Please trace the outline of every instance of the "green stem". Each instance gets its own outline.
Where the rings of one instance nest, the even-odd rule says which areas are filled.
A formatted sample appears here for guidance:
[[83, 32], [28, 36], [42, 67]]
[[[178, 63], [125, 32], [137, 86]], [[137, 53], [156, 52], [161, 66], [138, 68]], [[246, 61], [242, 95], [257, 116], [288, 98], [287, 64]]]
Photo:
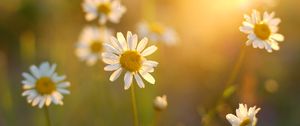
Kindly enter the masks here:
[[160, 122], [160, 111], [155, 111], [154, 124], [153, 126], [158, 126]]
[[44, 109], [46, 119], [47, 123], [47, 126], [51, 126], [51, 123], [49, 111], [47, 106], [45, 106]]
[[236, 79], [237, 75], [239, 72], [244, 59], [245, 58], [246, 48], [244, 45], [241, 49], [238, 60], [236, 62], [234, 66], [233, 71], [232, 71], [228, 80], [226, 83], [227, 88], [228, 87], [232, 85]]
[[219, 98], [214, 107], [210, 110], [208, 112], [206, 116], [207, 116], [206, 119], [207, 117], [207, 122], [204, 122], [204, 126], [206, 126], [210, 125], [210, 122], [211, 118], [212, 118], [216, 115], [217, 111], [218, 104], [219, 106], [225, 99], [226, 101], [226, 97], [224, 97], [224, 94], [223, 96], [225, 90], [229, 87], [233, 85], [237, 77], [238, 73], [239, 73], [243, 62], [245, 57], [246, 51], [246, 47], [244, 46], [242, 47], [241, 48], [241, 52], [240, 50], [239, 56], [236, 62], [235, 63], [234, 67], [231, 73], [230, 74], [229, 79], [226, 81], [224, 90], [221, 97]]
[[138, 113], [136, 103], [136, 99], [134, 87], [134, 84], [132, 84], [131, 87], [131, 94], [132, 108], [133, 112], [134, 126], [138, 126], [139, 124], [138, 117]]

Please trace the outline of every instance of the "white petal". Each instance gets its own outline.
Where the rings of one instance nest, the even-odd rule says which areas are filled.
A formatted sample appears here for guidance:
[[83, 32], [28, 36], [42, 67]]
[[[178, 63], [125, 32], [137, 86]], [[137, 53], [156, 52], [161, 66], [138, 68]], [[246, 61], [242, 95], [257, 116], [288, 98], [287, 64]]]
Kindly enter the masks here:
[[62, 94], [70, 94], [70, 91], [62, 88], [58, 88], [57, 91]]
[[48, 72], [47, 70], [46, 76], [51, 76], [55, 71], [57, 65], [55, 64], [53, 64], [49, 70]]
[[56, 83], [60, 82], [64, 80], [65, 80], [66, 76], [65, 75], [61, 76], [58, 76], [57, 73], [54, 73], [52, 76], [52, 80]]
[[65, 88], [70, 86], [72, 84], [69, 82], [61, 82], [63, 83], [59, 83], [57, 86], [60, 88]]
[[269, 21], [270, 25], [275, 26], [276, 26], [282, 21], [278, 18], [274, 18], [276, 19], [272, 19]]
[[247, 33], [251, 33], [253, 29], [252, 27], [242, 26], [238, 29], [242, 32]]
[[112, 53], [104, 52], [106, 53], [102, 53], [102, 57], [105, 58], [107, 58], [115, 60], [119, 60], [119, 56], [116, 55]]
[[22, 75], [26, 80], [32, 82], [30, 83], [35, 83], [36, 79], [32, 76], [29, 74], [25, 72], [23, 73], [22, 74]]
[[157, 47], [153, 45], [154, 46], [151, 46], [145, 49], [141, 54], [142, 56], [146, 56], [150, 55], [156, 51], [157, 49]]
[[117, 33], [117, 38], [122, 47], [122, 50], [125, 51], [128, 49], [126, 40], [122, 33], [120, 32]]
[[51, 96], [46, 96], [45, 100], [46, 98], [45, 102], [46, 106], [49, 106], [51, 103]]
[[31, 103], [38, 95], [36, 91], [34, 91], [28, 95], [27, 99], [28, 103]]
[[42, 96], [39, 103], [38, 107], [41, 108], [44, 106], [46, 98], [45, 96]]
[[49, 63], [48, 62], [44, 62], [40, 65], [39, 69], [41, 76], [48, 76], [45, 74], [49, 71], [50, 67]]
[[115, 64], [119, 63], [119, 60], [116, 60], [108, 58], [102, 57], [102, 61], [107, 64]]
[[124, 88], [125, 90], [129, 89], [130, 85], [131, 86], [133, 78], [133, 76], [131, 72], [127, 71], [124, 77], [124, 81], [125, 83]]
[[135, 50], [137, 43], [137, 35], [136, 34], [134, 35], [131, 34], [131, 32], [128, 32], [127, 35], [128, 46], [130, 50]]
[[30, 67], [30, 70], [33, 75], [37, 78], [40, 78], [41, 76], [39, 69], [34, 65]]
[[154, 72], [154, 68], [149, 66], [142, 66], [142, 68], [141, 69], [145, 72], [150, 72], [148, 73]]
[[252, 33], [251, 33], [246, 37], [250, 40], [255, 40], [256, 39], [256, 35]]
[[106, 50], [106, 51], [117, 54], [120, 54], [120, 51], [114, 47], [108, 44], [104, 44], [104, 46]]
[[148, 42], [148, 38], [143, 38], [139, 43], [137, 47], [137, 51], [139, 52], [143, 51], [146, 46]]
[[112, 46], [120, 52], [123, 51], [122, 46], [116, 38], [112, 36], [111, 38], [111, 42]]
[[25, 90], [26, 90], [34, 88], [35, 85], [34, 84], [28, 85], [30, 84], [26, 84], [21, 87]]
[[139, 75], [138, 74], [134, 74], [135, 79], [137, 83], [140, 88], [145, 88], [145, 85], [143, 81]]
[[247, 40], [246, 42], [246, 46], [248, 46], [252, 44], [252, 41], [251, 40]]
[[98, 16], [92, 13], [88, 13], [85, 15], [85, 19], [88, 21], [89, 21], [93, 20]]
[[36, 106], [40, 101], [42, 96], [38, 96], [35, 98], [34, 99], [32, 103], [32, 106]]
[[261, 49], [265, 48], [264, 47], [264, 42], [262, 41], [256, 40], [260, 42], [258, 42], [258, 47]]
[[155, 80], [153, 76], [147, 72], [141, 71], [139, 72], [143, 78], [147, 81], [152, 84], [155, 84]]
[[121, 65], [119, 64], [111, 64], [104, 67], [105, 72], [106, 71], [114, 71], [120, 68]]
[[111, 81], [115, 81], [120, 75], [122, 71], [122, 68], [117, 69], [119, 70], [114, 71], [111, 75], [109, 79]]
[[27, 80], [23, 80], [21, 83], [25, 86], [34, 86], [36, 84], [34, 83], [33, 83]]
[[280, 34], [274, 34], [270, 37], [273, 39], [277, 41], [284, 41], [284, 36]]
[[152, 67], [157, 67], [157, 66], [159, 63], [155, 61], [149, 60], [147, 60], [143, 62], [143, 66], [144, 65]]
[[239, 118], [238, 118], [232, 114], [228, 114], [227, 113], [226, 118], [232, 125], [233, 126], [239, 126], [240, 122]]
[[22, 96], [26, 96], [31, 94], [35, 91], [33, 90], [27, 90], [23, 92], [22, 95]]

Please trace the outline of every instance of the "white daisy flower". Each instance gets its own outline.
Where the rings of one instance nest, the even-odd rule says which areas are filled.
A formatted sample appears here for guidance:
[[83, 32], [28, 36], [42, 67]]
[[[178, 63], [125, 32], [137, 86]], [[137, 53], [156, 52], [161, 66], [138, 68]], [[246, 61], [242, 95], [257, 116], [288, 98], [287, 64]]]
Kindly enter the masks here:
[[58, 76], [56, 72], [55, 73], [56, 65], [56, 64], [51, 65], [47, 62], [44, 62], [38, 67], [34, 65], [31, 66], [30, 69], [31, 74], [26, 72], [22, 73], [22, 76], [26, 79], [22, 81], [24, 91], [21, 96], [27, 96], [27, 101], [34, 106], [38, 105], [39, 108], [42, 108], [44, 105], [49, 106], [52, 102], [55, 104], [63, 105], [63, 94], [70, 94], [70, 90], [65, 89], [70, 86], [70, 82], [64, 81], [66, 77], [67, 76]]
[[105, 24], [108, 20], [114, 23], [118, 23], [123, 14], [126, 12], [126, 8], [122, 5], [121, 4], [119, 0], [85, 0], [83, 4], [82, 5], [83, 8], [86, 13], [86, 15], [85, 17], [87, 21], [91, 21], [96, 19], [99, 18], [98, 20], [100, 24]]
[[138, 24], [138, 30], [137, 28], [139, 35], [141, 35], [143, 37], [148, 37], [150, 41], [155, 42], [162, 42], [167, 44], [168, 45], [175, 45], [178, 41], [179, 38], [178, 37], [177, 33], [171, 28], [169, 28], [157, 22], [146, 22], [144, 21]]
[[226, 115], [226, 119], [230, 122], [232, 126], [255, 126], [257, 122], [256, 114], [260, 111], [260, 108], [256, 108], [256, 106], [248, 108], [250, 109], [248, 110], [246, 103], [245, 105], [241, 104], [239, 104], [239, 109], [236, 109], [236, 116], [232, 114], [228, 114]]
[[167, 96], [165, 95], [161, 96], [157, 96], [154, 100], [153, 105], [154, 103], [154, 108], [158, 111], [160, 111], [166, 109], [168, 105], [167, 100]]
[[144, 88], [145, 86], [143, 81], [140, 76], [140, 75], [147, 81], [152, 84], [156, 83], [154, 78], [150, 73], [154, 72], [154, 67], [158, 66], [158, 62], [150, 60], [147, 60], [145, 57], [150, 55], [156, 51], [157, 47], [153, 45], [145, 49], [146, 46], [148, 42], [148, 38], [143, 38], [138, 44], [138, 37], [136, 34], [132, 35], [132, 33], [128, 31], [127, 34], [127, 38], [126, 40], [122, 33], [118, 32], [117, 34], [117, 38], [113, 37], [111, 37], [111, 43], [107, 44], [105, 44], [105, 47], [107, 51], [102, 54], [103, 60], [106, 63], [110, 65], [105, 66], [104, 70], [107, 71], [114, 71], [110, 77], [109, 79], [110, 81], [114, 81], [119, 77], [122, 72], [122, 71], [126, 71], [124, 78], [125, 85], [124, 88], [126, 91], [130, 87], [134, 77], [137, 83], [140, 88]]
[[97, 60], [101, 59], [101, 54], [103, 51], [103, 44], [107, 42], [109, 42], [110, 38], [112, 35], [112, 31], [109, 29], [104, 27], [100, 28], [95, 26], [86, 26], [83, 30], [80, 36], [79, 41], [77, 45], [77, 47], [75, 51], [76, 54], [81, 60], [86, 61], [87, 65], [91, 66], [95, 64], [97, 61]]
[[284, 41], [284, 36], [278, 33], [277, 34], [278, 28], [278, 24], [282, 21], [278, 18], [274, 18], [275, 13], [273, 12], [269, 14], [270, 13], [264, 12], [262, 18], [259, 12], [255, 10], [254, 9], [251, 16], [247, 15], [244, 15], [245, 22], [244, 20], [243, 24], [244, 25], [240, 27], [239, 30], [247, 34], [248, 34], [248, 39], [249, 39], [246, 43], [246, 45], [251, 45], [251, 43], [254, 48], [258, 48], [257, 47], [261, 49], [265, 48], [268, 52], [272, 52], [272, 50], [279, 50], [279, 47], [278, 42]]

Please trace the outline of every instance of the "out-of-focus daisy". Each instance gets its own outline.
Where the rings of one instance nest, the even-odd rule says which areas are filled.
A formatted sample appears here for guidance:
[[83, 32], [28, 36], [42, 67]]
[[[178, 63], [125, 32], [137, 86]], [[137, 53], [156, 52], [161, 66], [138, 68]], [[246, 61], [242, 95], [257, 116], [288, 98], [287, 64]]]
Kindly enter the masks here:
[[94, 20], [98, 18], [99, 23], [101, 24], [105, 24], [108, 20], [114, 23], [118, 23], [123, 14], [125, 13], [126, 9], [120, 2], [119, 0], [85, 0], [83, 4], [82, 3], [83, 8], [86, 13], [85, 19], [89, 21]]
[[239, 109], [236, 109], [236, 116], [232, 114], [227, 114], [226, 116], [227, 120], [231, 123], [232, 126], [255, 126], [257, 122], [256, 114], [260, 111], [260, 108], [256, 108], [254, 105], [254, 107], [250, 107], [248, 111], [248, 109], [246, 103], [245, 105], [241, 104], [239, 104]]
[[165, 95], [161, 96], [158, 96], [155, 98], [153, 103], [154, 105], [155, 110], [160, 111], [161, 111], [167, 108], [168, 105], [167, 100], [167, 96]]
[[44, 105], [49, 106], [52, 102], [55, 104], [63, 105], [63, 94], [67, 94], [71, 93], [66, 88], [70, 86], [70, 82], [64, 81], [66, 77], [64, 76], [58, 76], [56, 72], [55, 73], [56, 65], [56, 64], [51, 65], [47, 62], [44, 62], [38, 67], [34, 65], [31, 66], [30, 69], [31, 74], [25, 72], [21, 75], [26, 79], [22, 81], [24, 91], [21, 96], [27, 96], [27, 101], [33, 105], [31, 106], [36, 106], [37, 104], [39, 108], [42, 108]]
[[272, 52], [272, 50], [279, 50], [279, 47], [278, 42], [284, 41], [284, 36], [278, 33], [277, 34], [278, 28], [278, 24], [282, 21], [278, 18], [274, 18], [275, 13], [273, 12], [269, 14], [270, 13], [264, 12], [262, 18], [259, 12], [255, 10], [254, 9], [251, 15], [252, 16], [246, 15], [244, 15], [245, 22], [244, 20], [243, 24], [244, 25], [240, 27], [240, 31], [244, 32], [244, 33], [248, 34], [248, 40], [245, 45], [251, 45], [251, 43], [254, 48], [258, 48], [257, 47], [261, 49], [265, 48], [268, 52]]
[[147, 22], [143, 21], [138, 24], [138, 33], [143, 37], [148, 37], [150, 41], [155, 42], [162, 42], [167, 44], [168, 45], [175, 45], [178, 41], [178, 36], [176, 32], [171, 28], [165, 26], [158, 22]]
[[101, 28], [94, 26], [86, 26], [83, 30], [80, 36], [75, 53], [81, 60], [86, 61], [86, 63], [90, 66], [94, 65], [97, 61], [99, 59], [101, 59], [101, 53], [102, 53], [104, 48], [103, 45], [105, 42], [109, 42], [110, 38], [112, 35], [112, 31], [108, 29], [103, 27]]
[[118, 32], [117, 34], [117, 38], [113, 37], [111, 37], [111, 43], [107, 44], [105, 44], [105, 47], [107, 51], [102, 54], [103, 60], [106, 63], [110, 65], [105, 66], [104, 70], [107, 71], [114, 71], [110, 77], [110, 81], [114, 81], [119, 77], [122, 72], [122, 71], [126, 71], [124, 78], [125, 86], [124, 84], [124, 89], [126, 90], [130, 87], [134, 77], [137, 83], [140, 88], [144, 88], [145, 86], [143, 81], [140, 76], [140, 75], [147, 81], [152, 84], [156, 83], [153, 77], [150, 73], [154, 72], [154, 69], [158, 64], [159, 63], [151, 60], [147, 60], [145, 57], [150, 55], [156, 51], [157, 47], [153, 45], [145, 49], [146, 46], [148, 42], [148, 38], [143, 38], [138, 44], [138, 37], [136, 34], [132, 35], [132, 33], [128, 31], [127, 34], [127, 38], [126, 40], [122, 33]]

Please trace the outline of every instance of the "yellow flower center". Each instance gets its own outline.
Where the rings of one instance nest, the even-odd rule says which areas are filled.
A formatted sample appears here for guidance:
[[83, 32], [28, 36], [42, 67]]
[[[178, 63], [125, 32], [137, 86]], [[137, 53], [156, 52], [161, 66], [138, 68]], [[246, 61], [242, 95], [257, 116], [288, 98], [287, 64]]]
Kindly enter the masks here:
[[99, 12], [97, 13], [102, 13], [106, 15], [110, 13], [111, 11], [111, 4], [109, 3], [103, 3], [99, 5], [98, 6], [97, 11]]
[[271, 31], [268, 25], [262, 22], [261, 23], [255, 24], [254, 28], [254, 32], [256, 36], [262, 40], [265, 40], [269, 38], [271, 34]]
[[93, 41], [90, 45], [90, 49], [92, 53], [98, 53], [102, 51], [103, 47], [102, 42], [98, 41]]
[[250, 124], [251, 122], [251, 120], [247, 117], [241, 122], [240, 126], [246, 126]]
[[149, 26], [149, 28], [151, 31], [160, 35], [162, 35], [165, 29], [164, 28], [161, 24], [157, 23], [150, 23]]
[[38, 93], [43, 94], [41, 95], [46, 95], [44, 94], [48, 95], [52, 93], [52, 92], [56, 90], [56, 86], [54, 82], [48, 77], [42, 77], [36, 81], [36, 83], [35, 87]]
[[123, 68], [131, 72], [136, 72], [141, 68], [142, 64], [142, 58], [140, 54], [138, 52], [134, 51], [127, 51], [123, 53], [120, 58], [120, 63]]

